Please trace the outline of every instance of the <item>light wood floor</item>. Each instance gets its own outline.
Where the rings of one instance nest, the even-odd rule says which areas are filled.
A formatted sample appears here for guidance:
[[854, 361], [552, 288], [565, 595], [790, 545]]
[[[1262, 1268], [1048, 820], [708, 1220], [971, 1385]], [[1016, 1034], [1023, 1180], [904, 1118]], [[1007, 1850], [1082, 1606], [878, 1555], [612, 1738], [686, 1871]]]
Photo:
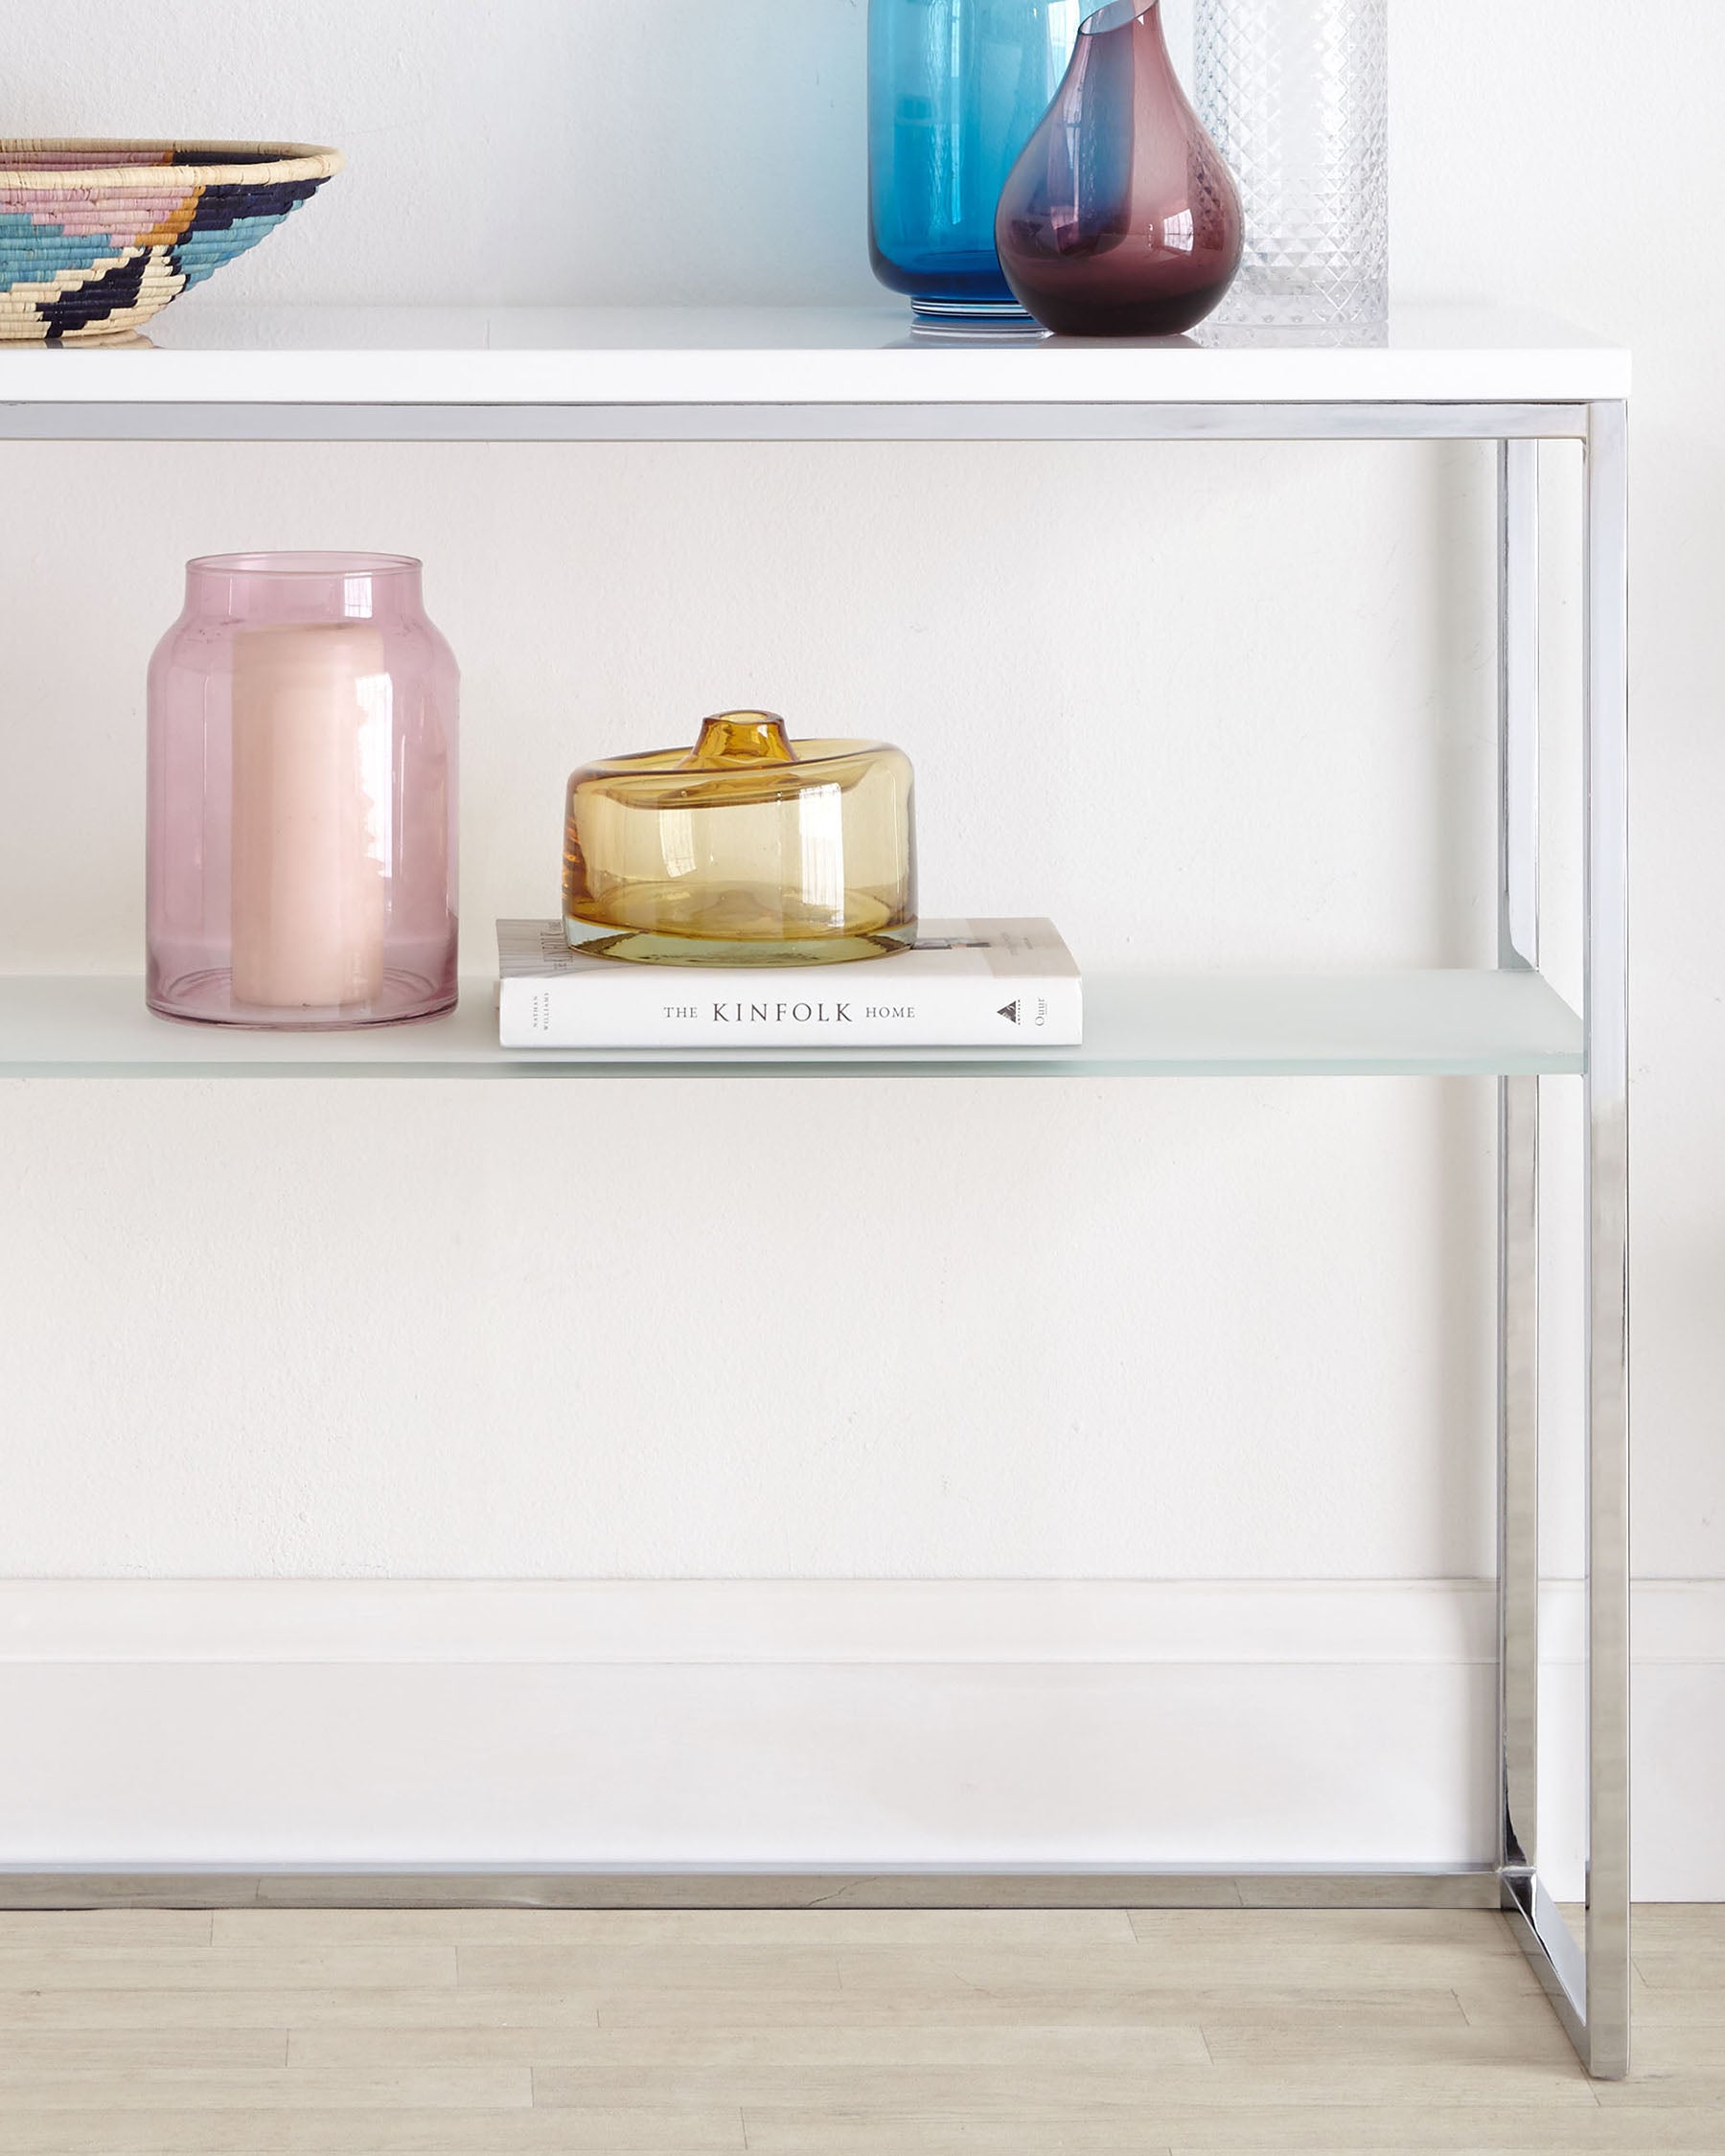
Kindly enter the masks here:
[[277, 1910], [0, 1914], [0, 2149], [36, 2156], [338, 2151], [344, 2156], [553, 2151], [646, 2156], [748, 2149], [758, 2156], [1085, 2151], [1586, 2151], [1725, 2150], [1725, 1908], [1644, 1909], [1636, 1935], [1637, 2079], [1596, 2086], [1582, 2075], [1501, 1918], [1474, 1913], [1116, 1912], [322, 1912]]

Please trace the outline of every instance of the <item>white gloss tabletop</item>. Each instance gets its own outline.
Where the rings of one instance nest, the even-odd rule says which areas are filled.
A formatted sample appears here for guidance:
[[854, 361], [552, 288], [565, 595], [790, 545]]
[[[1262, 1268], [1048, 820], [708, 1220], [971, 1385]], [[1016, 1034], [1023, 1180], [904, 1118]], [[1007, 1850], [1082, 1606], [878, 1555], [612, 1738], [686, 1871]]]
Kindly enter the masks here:
[[108, 346], [0, 346], [0, 403], [274, 402], [570, 404], [1116, 403], [1576, 402], [1626, 397], [1630, 383], [1630, 354], [1557, 322], [1491, 307], [1398, 306], [1377, 341], [1336, 345], [1203, 327], [1188, 339], [1083, 340], [1039, 334], [917, 334], [902, 305], [839, 309], [231, 308], [194, 294], [169, 308], [137, 337]]

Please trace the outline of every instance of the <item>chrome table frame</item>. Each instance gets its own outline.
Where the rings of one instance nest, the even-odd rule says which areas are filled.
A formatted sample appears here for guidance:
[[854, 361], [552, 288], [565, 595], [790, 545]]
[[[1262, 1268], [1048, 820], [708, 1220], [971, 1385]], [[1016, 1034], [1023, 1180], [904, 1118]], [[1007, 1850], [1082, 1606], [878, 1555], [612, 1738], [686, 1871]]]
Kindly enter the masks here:
[[[1537, 1872], [1539, 1105], [1537, 1079], [1498, 1081], [1499, 1667], [1500, 1878], [1508, 1917], [1591, 2074], [1621, 2079], [1630, 2069], [1627, 1012], [1627, 516], [1625, 404], [1589, 405], [1585, 435], [1583, 750], [1586, 1278], [1585, 1393], [1588, 1866], [1584, 1951], [1577, 1946]], [[1500, 965], [1538, 968], [1538, 443], [1506, 439], [1500, 447]]]
[[1503, 1909], [1589, 2071], [1615, 2079], [1629, 2071], [1629, 1551], [1628, 1550], [1627, 929], [1626, 842], [1627, 644], [1626, 402], [602, 405], [127, 403], [0, 403], [0, 439], [212, 441], [1443, 440], [1496, 442], [1499, 455], [1500, 783], [1499, 965], [1538, 968], [1538, 447], [1542, 440], [1579, 443], [1584, 458], [1587, 1824], [1586, 1946], [1577, 1945], [1545, 1887], [1537, 1868], [1539, 1080], [1498, 1080], [1498, 1354], [1499, 1572], [1498, 1848], [1482, 1868], [1453, 1873], [0, 1877], [0, 1906], [163, 1902], [413, 1906], [1014, 1906], [1433, 1907]]

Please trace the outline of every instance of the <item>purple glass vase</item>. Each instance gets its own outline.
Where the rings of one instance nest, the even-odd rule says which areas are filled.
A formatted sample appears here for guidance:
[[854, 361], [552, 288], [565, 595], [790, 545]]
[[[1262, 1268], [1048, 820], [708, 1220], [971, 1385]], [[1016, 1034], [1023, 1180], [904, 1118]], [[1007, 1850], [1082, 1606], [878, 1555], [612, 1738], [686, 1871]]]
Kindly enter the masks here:
[[456, 771], [458, 673], [451, 651], [423, 611], [420, 562], [402, 556], [286, 553], [208, 557], [188, 563], [185, 611], [157, 648], [149, 673], [148, 1004], [165, 1017], [259, 1028], [323, 1029], [393, 1022], [445, 1012], [456, 1004]]
[[1049, 331], [1083, 336], [1177, 335], [1196, 325], [1221, 302], [1240, 266], [1243, 229], [1240, 199], [1230, 173], [1179, 84], [1164, 39], [1160, 0], [1117, 0], [1082, 23], [1067, 73], [1045, 118], [1007, 177], [997, 214], [996, 245], [1008, 283], [1024, 307]]

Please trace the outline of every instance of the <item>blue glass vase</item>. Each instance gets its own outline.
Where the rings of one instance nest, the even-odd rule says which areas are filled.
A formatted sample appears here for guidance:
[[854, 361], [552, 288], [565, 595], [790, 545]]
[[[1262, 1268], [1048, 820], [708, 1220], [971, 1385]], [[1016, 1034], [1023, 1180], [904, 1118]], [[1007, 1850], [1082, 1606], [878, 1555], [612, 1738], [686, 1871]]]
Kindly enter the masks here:
[[908, 296], [915, 316], [934, 324], [976, 319], [1028, 323], [1003, 276], [995, 245], [995, 214], [1004, 180], [1042, 119], [1066, 72], [1081, 19], [1098, 0], [869, 0], [869, 158], [870, 252], [875, 273], [890, 289]]

